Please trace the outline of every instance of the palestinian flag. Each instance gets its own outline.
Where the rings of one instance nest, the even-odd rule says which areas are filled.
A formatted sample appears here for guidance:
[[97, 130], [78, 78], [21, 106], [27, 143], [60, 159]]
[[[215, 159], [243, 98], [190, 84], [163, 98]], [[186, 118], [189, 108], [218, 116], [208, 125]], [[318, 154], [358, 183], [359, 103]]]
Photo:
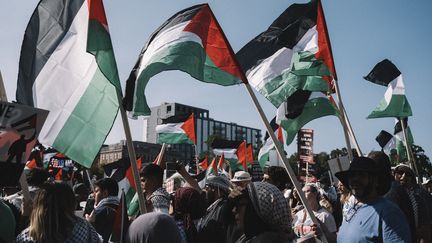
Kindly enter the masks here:
[[21, 51], [16, 97], [18, 102], [50, 111], [38, 139], [43, 144], [51, 146], [62, 152], [75, 161], [89, 168], [100, 149], [113, 124], [117, 114], [119, 104], [118, 100], [121, 90], [118, 74], [102, 0], [93, 0], [89, 1], [79, 0], [71, 1], [49, 0], [41, 0], [34, 12], [26, 29]]
[[211, 145], [214, 154], [218, 156], [224, 156], [225, 160], [229, 162], [229, 165], [233, 171], [240, 170], [238, 169], [244, 170], [248, 163], [253, 161], [251, 148], [248, 151], [247, 145], [245, 141], [233, 141], [222, 139], [214, 139]]
[[388, 87], [384, 95], [384, 99], [380, 103], [371, 113], [367, 118], [398, 117], [405, 117], [412, 116], [411, 108], [405, 95], [405, 89], [401, 72], [398, 69], [392, 62], [386, 59], [376, 64], [372, 70], [364, 79], [376, 84]]
[[[259, 151], [258, 156], [258, 160], [261, 168], [264, 169], [266, 162], [270, 161], [269, 160], [269, 157], [270, 151], [275, 149], [275, 145], [274, 145], [273, 141], [267, 132], [264, 138], [265, 143], [264, 144]], [[284, 141], [282, 128], [276, 123], [276, 117], [275, 117], [271, 120], [270, 125], [273, 131], [275, 131], [275, 134], [278, 140], [281, 144], [283, 146]]]
[[199, 163], [199, 166], [204, 170], [205, 170], [209, 167], [208, 156], [206, 155], [204, 159]]
[[382, 151], [388, 155], [390, 155], [391, 151], [394, 149], [396, 149], [396, 137], [384, 130], [382, 130], [378, 135], [375, 140], [376, 140], [382, 149]]
[[260, 34], [243, 47], [237, 54], [238, 61], [245, 72], [250, 84], [259, 92], [265, 96], [275, 107], [279, 107], [286, 99], [298, 90], [305, 90], [314, 92], [321, 91], [326, 93], [334, 90], [334, 79], [336, 79], [336, 73], [333, 61], [331, 49], [321, 2], [316, 0], [310, 2], [305, 4], [294, 4], [290, 6], [270, 25], [268, 29]]
[[322, 117], [332, 115], [338, 116], [339, 112], [332, 98], [327, 96], [320, 92], [314, 92], [299, 90], [289, 97], [288, 96], [287, 102], [284, 103], [278, 108], [276, 122], [286, 131], [286, 144], [289, 145], [294, 139], [298, 132], [304, 125], [313, 120]]
[[[119, 188], [119, 192], [124, 191], [126, 200], [128, 207], [128, 211], [129, 215], [135, 215], [139, 209], [138, 203], [137, 199], [135, 204], [133, 199], [136, 195], [136, 186], [134, 181], [132, 168], [130, 164], [129, 158], [124, 158], [115, 162], [108, 164], [103, 167], [105, 174], [106, 175], [116, 180], [118, 184]], [[142, 160], [140, 157], [137, 161], [138, 172], [142, 168]]]
[[213, 174], [217, 176], [219, 174], [218, 171], [217, 162], [218, 164], [217, 160], [217, 156], [215, 156], [212, 160], [209, 166], [207, 167], [206, 174], [207, 175]]
[[225, 164], [225, 159], [224, 154], [222, 154], [219, 159], [217, 166], [218, 169], [224, 170]]
[[402, 119], [407, 135], [407, 139], [408, 145], [406, 144], [403, 131], [402, 128], [401, 120], [397, 119], [395, 119], [394, 135], [396, 139], [396, 148], [398, 156], [399, 162], [402, 163], [408, 161], [408, 158], [406, 146], [411, 146], [414, 144], [414, 140], [409, 126], [408, 125], [408, 118], [404, 118], [406, 119]]
[[185, 143], [192, 144], [196, 144], [195, 121], [193, 112], [191, 115], [183, 116], [173, 116], [162, 120], [162, 124], [156, 126], [156, 132], [159, 136], [159, 143], [174, 144], [181, 144]]
[[110, 242], [119, 242], [121, 243], [126, 242], [126, 235], [130, 224], [127, 212], [127, 205], [125, 193], [122, 189], [121, 191], [120, 202], [116, 210], [116, 212], [114, 222], [112, 229], [112, 233], [111, 235]]
[[208, 4], [201, 4], [183, 10], [177, 13], [160, 26], [151, 36], [148, 42], [140, 53], [138, 60], [133, 69], [127, 81], [124, 103], [126, 107], [133, 117], [141, 115], [150, 115], [150, 110], [147, 103], [145, 95], [145, 89], [148, 82], [151, 77], [163, 71], [170, 70], [180, 70], [203, 82], [212, 83], [226, 86], [238, 84], [245, 79], [236, 62], [234, 54], [222, 30], [212, 12]]

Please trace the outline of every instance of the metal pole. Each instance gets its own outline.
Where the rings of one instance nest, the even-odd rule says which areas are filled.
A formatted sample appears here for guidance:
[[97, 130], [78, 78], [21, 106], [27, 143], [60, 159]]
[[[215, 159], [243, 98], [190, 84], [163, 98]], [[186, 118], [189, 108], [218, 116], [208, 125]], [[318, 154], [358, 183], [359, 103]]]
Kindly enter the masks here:
[[354, 143], [355, 147], [356, 150], [358, 155], [361, 156], [363, 155], [357, 140], [353, 130], [350, 122], [346, 111], [344, 107], [343, 106], [343, 111], [344, 113], [347, 126], [349, 132], [351, 136], [352, 142]]
[[340, 115], [339, 119], [343, 128], [344, 132], [345, 140], [347, 147], [349, 160], [352, 161], [353, 158], [351, 145], [348, 133], [348, 130], [346, 122], [344, 108], [340, 94], [338, 83], [335, 79], [334, 82], [335, 86], [335, 90], [338, 100], [338, 106], [340, 113]]

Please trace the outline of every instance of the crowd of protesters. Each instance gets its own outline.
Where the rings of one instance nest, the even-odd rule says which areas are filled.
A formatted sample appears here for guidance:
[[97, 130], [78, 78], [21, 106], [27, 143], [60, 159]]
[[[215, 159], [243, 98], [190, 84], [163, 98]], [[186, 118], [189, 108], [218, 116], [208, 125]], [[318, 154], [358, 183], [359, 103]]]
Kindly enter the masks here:
[[[140, 172], [141, 184], [144, 194], [146, 213], [128, 216], [130, 224], [125, 234], [124, 241], [112, 238], [120, 205], [119, 186], [116, 180], [108, 177], [95, 181], [91, 189], [79, 180], [72, 183], [50, 182], [48, 175], [43, 169], [36, 168], [29, 173], [27, 179], [30, 186], [30, 200], [23, 199], [22, 192], [6, 192], [0, 203], [0, 243], [19, 242], [141, 242], [204, 243], [317, 242], [432, 242], [432, 196], [427, 188], [417, 183], [415, 172], [408, 166], [401, 164], [392, 169], [388, 158], [383, 152], [372, 152], [366, 157], [355, 157], [347, 170], [336, 173], [337, 183], [332, 185], [327, 178], [320, 178], [317, 182], [303, 184], [301, 189], [306, 205], [300, 200], [299, 192], [293, 188], [285, 168], [274, 166], [265, 168], [263, 177], [255, 182], [247, 171], [228, 172], [224, 170], [204, 176], [191, 176], [180, 162], [175, 166], [178, 173], [164, 180], [164, 168], [155, 164], [147, 164]], [[316, 222], [307, 212], [313, 212]], [[173, 182], [168, 190], [168, 182]]]

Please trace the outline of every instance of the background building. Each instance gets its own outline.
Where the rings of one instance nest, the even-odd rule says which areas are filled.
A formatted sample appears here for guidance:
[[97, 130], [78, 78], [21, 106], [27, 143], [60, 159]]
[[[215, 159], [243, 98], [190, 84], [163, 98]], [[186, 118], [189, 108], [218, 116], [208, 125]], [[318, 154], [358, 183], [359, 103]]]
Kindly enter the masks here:
[[189, 162], [194, 159], [195, 151], [200, 154], [209, 150], [209, 147], [206, 142], [213, 136], [215, 136], [229, 140], [245, 140], [253, 145], [255, 154], [261, 146], [261, 130], [236, 124], [237, 123], [218, 121], [209, 117], [209, 111], [207, 110], [177, 103], [164, 103], [156, 107], [151, 108], [151, 115], [144, 119], [143, 134], [143, 141], [149, 143], [157, 143], [158, 139], [156, 131], [156, 126], [162, 123], [162, 119], [165, 119], [171, 116], [194, 113], [195, 117], [197, 144], [195, 149], [194, 146], [186, 144], [170, 145], [168, 151], [173, 155], [178, 155], [177, 159], [183, 162]]

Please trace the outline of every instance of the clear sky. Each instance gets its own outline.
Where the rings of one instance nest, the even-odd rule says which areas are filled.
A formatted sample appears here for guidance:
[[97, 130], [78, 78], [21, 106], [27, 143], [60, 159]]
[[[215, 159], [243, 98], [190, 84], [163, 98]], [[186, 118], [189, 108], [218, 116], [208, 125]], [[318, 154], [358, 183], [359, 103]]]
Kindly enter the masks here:
[[[416, 143], [424, 148], [428, 156], [432, 157], [432, 109], [432, 84], [430, 72], [432, 72], [432, 14], [432, 1], [426, 0], [411, 1], [401, 0], [322, 0], [332, 46], [343, 101], [362, 150], [366, 153], [379, 147], [374, 138], [382, 129], [393, 132], [394, 118], [389, 118], [368, 120], [364, 119], [378, 104], [383, 97], [386, 87], [375, 85], [362, 79], [376, 63], [387, 57], [402, 71], [406, 88], [406, 93], [414, 114], [409, 123]], [[150, 80], [146, 93], [150, 106], [155, 106], [165, 101], [181, 103], [208, 109], [212, 118], [263, 129], [264, 135], [264, 127], [252, 102], [243, 86], [225, 87], [199, 82], [179, 71], [171, 71], [159, 74]], [[104, 2], [115, 53], [123, 87], [140, 51], [153, 31], [172, 15], [182, 9], [202, 2], [191, 0], [146, 0], [106, 0]], [[267, 28], [270, 23], [294, 1], [290, 0], [220, 0], [208, 2], [233, 48], [236, 52], [251, 39]], [[14, 1], [2, 1], [0, 11], [0, 68], [5, 84], [9, 100], [14, 100], [16, 87], [20, 49], [25, 29], [31, 15], [38, 2], [34, 0], [16, 0]], [[315, 129], [314, 152], [329, 151], [346, 146], [341, 125], [336, 117], [326, 117], [311, 122], [305, 127]], [[117, 121], [105, 143], [115, 143], [124, 138], [121, 122]], [[142, 119], [130, 122], [134, 140], [142, 140]], [[272, 119], [276, 109], [265, 99], [257, 94], [268, 118]], [[287, 148], [289, 154], [296, 150], [293, 144]]]

